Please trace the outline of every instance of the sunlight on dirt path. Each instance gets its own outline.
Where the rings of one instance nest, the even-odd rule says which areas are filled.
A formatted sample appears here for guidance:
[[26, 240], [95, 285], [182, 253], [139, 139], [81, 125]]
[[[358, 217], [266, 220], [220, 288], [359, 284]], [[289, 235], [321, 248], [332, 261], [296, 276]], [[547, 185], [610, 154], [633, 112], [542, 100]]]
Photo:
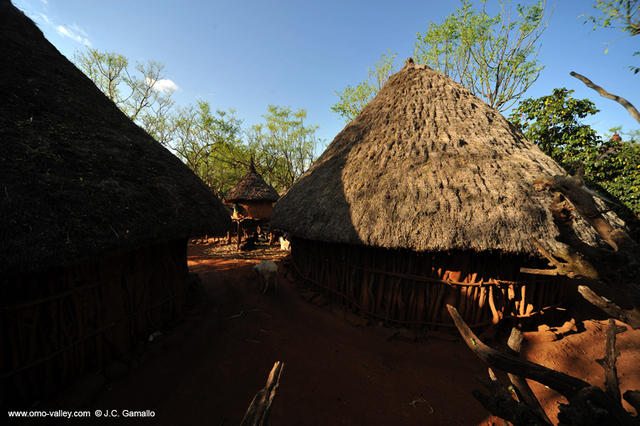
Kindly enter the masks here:
[[475, 378], [486, 374], [486, 368], [463, 344], [453, 339], [424, 339], [413, 341], [388, 328], [356, 325], [347, 314], [330, 306], [318, 307], [302, 299], [295, 284], [280, 276], [280, 293], [263, 295], [259, 292], [252, 266], [263, 258], [281, 259], [287, 253], [266, 251], [238, 255], [223, 247], [208, 245], [192, 245], [189, 250], [190, 271], [198, 273], [202, 282], [202, 298], [207, 302], [192, 310], [183, 322], [167, 332], [152, 344], [156, 347], [141, 359], [132, 373], [111, 385], [100, 397], [97, 405], [107, 408], [154, 409], [157, 413], [153, 424], [172, 425], [234, 425], [239, 423], [254, 394], [261, 388], [273, 363], [280, 360], [285, 366], [272, 412], [272, 425], [464, 425], [481, 424], [489, 415], [471, 396], [471, 390], [479, 387]]

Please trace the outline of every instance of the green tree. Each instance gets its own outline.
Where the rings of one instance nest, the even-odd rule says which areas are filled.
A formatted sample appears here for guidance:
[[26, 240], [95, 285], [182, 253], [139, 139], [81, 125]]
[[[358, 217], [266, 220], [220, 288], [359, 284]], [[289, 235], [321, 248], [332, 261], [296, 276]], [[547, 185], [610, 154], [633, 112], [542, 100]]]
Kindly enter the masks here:
[[398, 54], [389, 52], [382, 54], [379, 61], [375, 63], [373, 67], [369, 67], [367, 80], [361, 82], [354, 86], [349, 85], [341, 92], [335, 91], [334, 93], [339, 97], [339, 101], [331, 107], [331, 110], [337, 113], [347, 122], [353, 120], [359, 113], [376, 95], [393, 72], [394, 68], [394, 60]]
[[[516, 5], [517, 19], [512, 20], [512, 9], [501, 3], [501, 12], [493, 17], [486, 12], [486, 0], [480, 0], [482, 7], [478, 12], [470, 0], [461, 0], [461, 6], [444, 20], [443, 24], [430, 23], [425, 34], [417, 33], [414, 51], [415, 63], [424, 63], [462, 84], [499, 111], [503, 111], [511, 107], [537, 79], [543, 67], [536, 59], [540, 48], [540, 39], [549, 22], [545, 18], [545, 0], [539, 0], [530, 6]], [[330, 108], [348, 121], [356, 117], [362, 109], [378, 92], [393, 70], [393, 60], [397, 55], [388, 53], [381, 56], [381, 60], [369, 69], [368, 79], [354, 86], [348, 86], [341, 92], [335, 92], [340, 100]]]
[[220, 110], [213, 112], [208, 102], [200, 101], [195, 105], [181, 108], [173, 119], [174, 131], [171, 146], [176, 155], [219, 196], [223, 196], [241, 177], [246, 171], [246, 167], [249, 163], [250, 151], [241, 141], [241, 121], [236, 118], [233, 111], [228, 113]]
[[300, 176], [309, 168], [315, 159], [315, 150], [319, 141], [315, 133], [318, 126], [310, 126], [303, 123], [308, 113], [303, 109], [294, 111], [287, 107], [269, 105], [267, 113], [263, 117], [266, 122], [254, 126], [246, 133], [248, 148], [258, 163], [257, 168], [266, 180], [278, 191], [290, 188], [296, 180]]
[[634, 212], [640, 216], [640, 140], [636, 138], [625, 141], [615, 138], [611, 138], [599, 145], [595, 155], [591, 157], [588, 166], [590, 180], [602, 187], [610, 194], [614, 196]]
[[561, 88], [554, 89], [552, 94], [535, 99], [527, 99], [522, 101], [510, 116], [511, 122], [523, 132], [527, 138], [538, 145], [545, 152], [561, 164], [569, 173], [582, 175], [589, 186], [600, 188], [615, 197], [635, 213], [640, 213], [640, 143], [636, 140], [624, 142], [614, 137], [604, 142], [591, 127], [582, 123], [581, 120], [598, 112], [593, 103], [587, 99], [575, 99], [570, 96], [574, 91]]
[[582, 166], [586, 153], [600, 142], [597, 132], [589, 126], [581, 123], [581, 120], [598, 112], [594, 103], [587, 99], [578, 100], [571, 97], [573, 91], [565, 88], [553, 89], [553, 94], [535, 99], [522, 100], [509, 117], [512, 123], [522, 131], [529, 140], [535, 143], [547, 154], [563, 165], [572, 174], [577, 173]]
[[88, 49], [84, 52], [76, 52], [74, 62], [97, 86], [110, 99], [127, 115], [158, 141], [166, 146], [175, 154], [219, 196], [223, 196], [246, 172], [252, 157], [257, 160], [259, 169], [267, 180], [278, 190], [289, 188], [293, 183], [313, 162], [318, 138], [314, 135], [317, 127], [305, 125], [306, 111], [269, 105], [264, 123], [243, 132], [241, 120], [236, 117], [234, 111], [213, 110], [208, 102], [202, 101], [176, 110], [171, 98], [172, 90], [167, 90], [161, 83], [166, 82], [163, 65], [152, 61], [136, 65], [134, 75], [130, 70], [127, 58], [117, 53]]
[[[588, 16], [588, 20], [594, 24], [594, 30], [599, 27], [613, 29], [617, 29], [632, 36], [636, 36], [640, 34], [640, 0], [596, 0], [591, 6], [597, 10], [597, 14]], [[636, 74], [640, 71], [640, 67], [635, 66], [628, 67]], [[633, 56], [640, 55], [640, 51], [636, 51]]]
[[[599, 27], [606, 28], [617, 28], [633, 36], [640, 34], [640, 0], [596, 0], [592, 6], [601, 14], [598, 16], [589, 16], [588, 20], [594, 22], [594, 30]], [[621, 96], [610, 93], [600, 86], [591, 81], [589, 78], [576, 72], [572, 71], [570, 75], [582, 81], [586, 86], [594, 90], [602, 96], [609, 99], [613, 100], [623, 106], [633, 118], [640, 122], [640, 112], [626, 99]], [[640, 68], [635, 66], [628, 67], [636, 74], [640, 71]], [[635, 51], [634, 56], [639, 55], [640, 51]]]
[[114, 102], [126, 115], [142, 127], [160, 142], [166, 145], [171, 138], [172, 127], [168, 121], [170, 112], [173, 106], [173, 101], [171, 97], [174, 90], [170, 87], [162, 86], [161, 82], [165, 81], [164, 66], [158, 62], [150, 61], [136, 64], [134, 68], [136, 73], [130, 72], [128, 59], [122, 55], [114, 52], [103, 52], [96, 49], [88, 48], [82, 52], [77, 51], [74, 56], [74, 61], [77, 67], [85, 73], [108, 98]]
[[424, 63], [446, 75], [469, 89], [477, 96], [499, 111], [503, 111], [511, 107], [537, 79], [543, 67], [536, 58], [540, 48], [540, 39], [549, 22], [544, 20], [545, 12], [545, 3], [541, 0], [528, 7], [520, 5], [516, 5], [517, 19], [512, 20], [512, 9], [501, 3], [501, 12], [493, 17], [486, 12], [486, 0], [481, 0], [482, 10], [477, 11], [471, 0], [462, 0], [459, 8], [445, 19], [442, 24], [430, 23], [426, 32], [422, 34], [418, 33], [415, 45], [414, 58], [418, 63]]

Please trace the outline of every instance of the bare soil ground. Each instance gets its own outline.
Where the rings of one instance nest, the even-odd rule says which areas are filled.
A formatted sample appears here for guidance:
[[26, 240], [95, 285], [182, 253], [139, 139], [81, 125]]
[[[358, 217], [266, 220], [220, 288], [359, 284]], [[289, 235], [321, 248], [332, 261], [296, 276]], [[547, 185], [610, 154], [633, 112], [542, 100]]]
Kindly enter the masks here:
[[[194, 245], [189, 248], [189, 263], [191, 271], [199, 274], [202, 281], [199, 298], [204, 301], [191, 310], [184, 321], [164, 333], [141, 355], [128, 375], [111, 383], [90, 406], [103, 409], [156, 410], [152, 424], [171, 425], [238, 425], [255, 392], [264, 386], [269, 371], [275, 361], [283, 361], [285, 366], [271, 416], [273, 425], [459, 425], [492, 424], [494, 420], [471, 395], [471, 389], [481, 389], [476, 377], [486, 378], [486, 366], [462, 343], [451, 334], [420, 334], [368, 325], [360, 319], [324, 302], [313, 304], [306, 300], [304, 287], [281, 276], [279, 293], [262, 295], [251, 266], [265, 258], [279, 260], [284, 254], [276, 249], [237, 253], [230, 246]], [[560, 338], [550, 330], [528, 333], [525, 354], [529, 359], [598, 384], [604, 381], [602, 370], [593, 360], [604, 354], [604, 321], [586, 322], [586, 331]], [[618, 336], [621, 355], [618, 369], [624, 390], [630, 387], [640, 390], [640, 331], [628, 330]], [[533, 388], [553, 418], [559, 398], [549, 390], [534, 383]]]
[[[604, 370], [595, 360], [604, 358], [606, 337], [607, 320], [588, 320], [583, 322], [584, 330], [576, 333], [554, 335], [553, 331], [544, 326], [540, 327], [539, 331], [525, 334], [527, 341], [523, 353], [527, 359], [556, 370], [564, 372], [604, 389]], [[628, 390], [640, 390], [640, 330], [634, 330], [620, 322], [616, 321], [616, 325], [626, 330], [616, 336], [616, 348], [619, 353], [616, 363], [621, 394]], [[551, 420], [557, 422], [557, 407], [559, 402], [566, 404], [566, 400], [555, 392], [535, 382], [529, 381], [531, 388], [541, 402]], [[634, 413], [633, 408], [623, 401], [624, 408]], [[560, 340], [551, 340], [559, 336]]]

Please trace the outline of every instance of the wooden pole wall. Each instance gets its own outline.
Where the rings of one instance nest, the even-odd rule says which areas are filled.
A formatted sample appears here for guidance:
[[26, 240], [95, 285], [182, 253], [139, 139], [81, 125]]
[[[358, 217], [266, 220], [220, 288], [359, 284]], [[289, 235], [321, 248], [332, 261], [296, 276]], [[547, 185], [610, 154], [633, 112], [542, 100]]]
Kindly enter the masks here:
[[126, 357], [132, 350], [137, 342], [164, 326], [184, 309], [186, 294], [186, 282], [188, 271], [186, 261], [186, 241], [180, 240], [146, 248], [94, 262], [49, 271], [28, 277], [15, 277], [13, 281], [0, 289], [0, 338], [3, 348], [0, 358], [0, 405], [19, 404], [54, 393], [74, 378], [86, 372], [102, 370], [111, 359]]
[[421, 254], [407, 251], [386, 250], [367, 247], [331, 244], [294, 239], [292, 243], [293, 264], [301, 277], [314, 285], [323, 289], [330, 299], [338, 301], [363, 316], [390, 324], [415, 327], [453, 326], [445, 309], [447, 303], [454, 305], [466, 321], [475, 326], [488, 325], [506, 317], [526, 317], [546, 307], [559, 304], [566, 300], [567, 289], [566, 280], [550, 277], [526, 280], [519, 275], [520, 260], [516, 257], [461, 252]]

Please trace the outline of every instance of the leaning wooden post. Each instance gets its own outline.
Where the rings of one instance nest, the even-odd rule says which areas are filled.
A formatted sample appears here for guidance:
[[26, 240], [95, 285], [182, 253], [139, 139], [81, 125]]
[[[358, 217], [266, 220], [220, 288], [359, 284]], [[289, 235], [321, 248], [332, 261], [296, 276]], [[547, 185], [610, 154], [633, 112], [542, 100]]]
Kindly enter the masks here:
[[[515, 386], [519, 400], [528, 406], [543, 420], [548, 424], [552, 424], [538, 400], [527, 383], [525, 378], [511, 373], [507, 373], [511, 383]], [[520, 353], [524, 337], [521, 331], [517, 328], [513, 327], [507, 343], [508, 347], [513, 351], [514, 355], [519, 355]]]
[[237, 224], [237, 250], [241, 249], [240, 248], [242, 236], [241, 231], [241, 223], [238, 219]]
[[265, 387], [258, 391], [247, 410], [245, 415], [240, 426], [259, 426], [268, 425], [271, 409], [279, 383], [280, 378], [285, 364], [277, 360], [274, 365], [269, 375]]

